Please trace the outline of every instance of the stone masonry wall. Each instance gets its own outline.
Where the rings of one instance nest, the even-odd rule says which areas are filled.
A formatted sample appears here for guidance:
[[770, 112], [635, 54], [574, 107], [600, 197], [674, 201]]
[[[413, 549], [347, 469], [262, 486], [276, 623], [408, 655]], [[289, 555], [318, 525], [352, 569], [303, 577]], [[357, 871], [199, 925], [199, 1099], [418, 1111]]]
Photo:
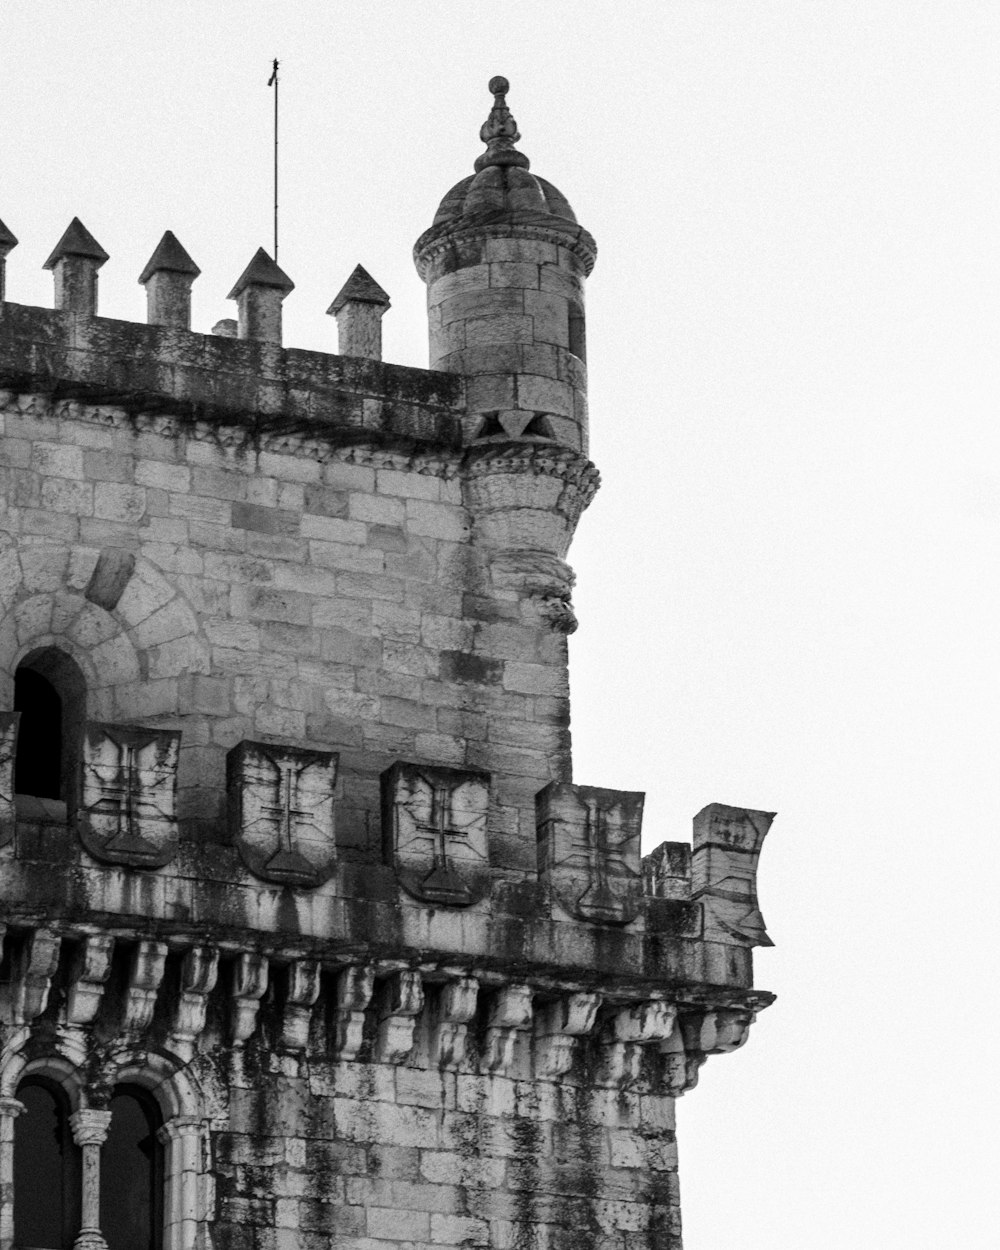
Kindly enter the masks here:
[[[397, 756], [494, 771], [502, 791], [493, 816], [497, 866], [523, 873], [530, 867], [520, 847], [533, 845], [534, 795], [547, 781], [569, 777], [566, 641], [513, 592], [492, 587], [482, 553], [473, 545], [456, 453], [439, 446], [337, 446], [284, 429], [272, 438], [232, 425], [145, 413], [135, 416], [113, 402], [94, 404], [29, 392], [4, 395], [0, 449], [5, 530], [20, 535], [20, 573], [5, 576], [0, 643], [6, 682], [20, 654], [49, 634], [58, 595], [75, 592], [75, 643], [88, 675], [92, 718], [183, 728], [180, 774], [180, 817], [211, 839], [222, 813], [226, 751], [243, 737], [318, 746], [339, 752], [344, 791], [338, 837], [346, 854], [372, 854], [379, 773]], [[100, 607], [81, 598], [103, 550], [125, 550], [135, 556], [134, 571], [114, 611], [120, 631]], [[246, 346], [223, 340], [223, 350]]]

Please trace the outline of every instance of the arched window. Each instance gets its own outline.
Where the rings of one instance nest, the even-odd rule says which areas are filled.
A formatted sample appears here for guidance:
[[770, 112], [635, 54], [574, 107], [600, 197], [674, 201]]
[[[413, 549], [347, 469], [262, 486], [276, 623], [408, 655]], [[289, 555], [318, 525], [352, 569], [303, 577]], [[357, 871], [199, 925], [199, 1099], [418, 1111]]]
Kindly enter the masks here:
[[84, 679], [77, 665], [69, 656], [55, 648], [44, 648], [25, 657], [15, 673], [15, 710], [21, 712], [15, 767], [15, 790], [18, 794], [53, 800], [69, 801], [74, 794], [86, 715], [86, 695]]
[[108, 1135], [101, 1152], [100, 1227], [110, 1250], [158, 1250], [162, 1244], [163, 1149], [158, 1136], [163, 1122], [158, 1106], [147, 1090], [135, 1085], [123, 1084], [116, 1087], [109, 1105], [111, 1117]]
[[14, 1123], [14, 1221], [15, 1245], [41, 1250], [71, 1250], [79, 1224], [80, 1200], [80, 1153], [73, 1141], [69, 1120], [69, 1105], [64, 1090], [53, 1081], [41, 1076], [25, 1079], [17, 1090], [17, 1099], [25, 1107]]

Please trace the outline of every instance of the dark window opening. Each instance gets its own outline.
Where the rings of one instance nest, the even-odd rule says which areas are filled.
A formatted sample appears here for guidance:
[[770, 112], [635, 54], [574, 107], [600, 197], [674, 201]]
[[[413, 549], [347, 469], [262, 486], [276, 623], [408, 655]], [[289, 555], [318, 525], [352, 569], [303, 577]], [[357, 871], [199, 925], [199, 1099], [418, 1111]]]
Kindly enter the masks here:
[[586, 333], [584, 312], [582, 307], [571, 303], [569, 311], [569, 322], [568, 326], [569, 338], [569, 350], [582, 361], [586, 362]]
[[147, 1091], [136, 1085], [119, 1085], [109, 1104], [111, 1115], [109, 1132], [101, 1153], [101, 1229], [110, 1250], [159, 1250], [162, 1238], [163, 1149], [156, 1135], [163, 1122], [157, 1105]]
[[19, 1087], [17, 1097], [26, 1110], [14, 1120], [14, 1210], [15, 1244], [23, 1250], [71, 1250], [77, 1229], [80, 1206], [80, 1152], [73, 1142], [69, 1124], [69, 1105], [64, 1093], [58, 1085], [44, 1078], [30, 1078]]
[[62, 799], [63, 729], [63, 705], [59, 694], [48, 680], [33, 670], [20, 667], [15, 676], [15, 710], [20, 712], [15, 770], [15, 788], [18, 793], [53, 799]]
[[53, 647], [27, 656], [16, 671], [14, 709], [21, 712], [15, 764], [15, 789], [18, 794], [47, 799], [69, 801], [74, 794], [85, 720], [85, 685], [79, 669], [72, 659]]

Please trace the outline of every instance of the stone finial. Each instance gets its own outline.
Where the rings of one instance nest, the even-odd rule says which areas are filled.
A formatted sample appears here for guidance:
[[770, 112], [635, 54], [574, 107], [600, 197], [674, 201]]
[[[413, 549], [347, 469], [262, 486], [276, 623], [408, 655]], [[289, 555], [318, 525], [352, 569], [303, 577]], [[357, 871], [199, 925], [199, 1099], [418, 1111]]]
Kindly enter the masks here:
[[16, 236], [8, 229], [1, 219], [0, 222], [0, 303], [5, 299], [5, 272], [6, 256], [18, 243]]
[[377, 360], [382, 359], [381, 319], [390, 306], [390, 297], [359, 263], [327, 309], [328, 315], [334, 315], [337, 321], [339, 354]]
[[281, 324], [281, 306], [284, 299], [294, 287], [294, 283], [261, 247], [256, 253], [227, 298], [236, 300], [238, 304], [238, 338], [281, 344], [282, 339]]
[[166, 230], [137, 281], [146, 287], [147, 301], [147, 320], [149, 324], [158, 324], [189, 330], [191, 315], [191, 287], [194, 280], [201, 272], [172, 232]]
[[110, 257], [76, 216], [75, 216], [42, 268], [54, 270], [56, 310], [86, 315], [97, 315], [97, 272]]
[[515, 149], [514, 144], [521, 138], [516, 123], [507, 106], [506, 94], [509, 90], [509, 81], [499, 76], [490, 79], [488, 88], [495, 98], [490, 114], [480, 130], [480, 138], [487, 146], [487, 151], [478, 157], [474, 165], [476, 173], [490, 166], [518, 166], [526, 169], [530, 167], [529, 157]]

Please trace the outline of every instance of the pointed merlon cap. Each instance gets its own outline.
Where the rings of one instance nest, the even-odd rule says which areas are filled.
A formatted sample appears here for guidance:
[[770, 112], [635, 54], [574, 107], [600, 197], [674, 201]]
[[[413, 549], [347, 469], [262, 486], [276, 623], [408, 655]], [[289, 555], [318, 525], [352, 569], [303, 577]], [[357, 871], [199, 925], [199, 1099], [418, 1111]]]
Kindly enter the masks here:
[[100, 268], [110, 257], [76, 216], [74, 217], [42, 268], [52, 270], [61, 259], [70, 256], [88, 258], [97, 261], [95, 268]]
[[166, 230], [138, 279], [139, 284], [146, 284], [155, 273], [163, 271], [186, 275], [190, 275], [192, 279], [196, 278], [201, 272], [171, 230]]
[[4, 258], [18, 243], [18, 239], [6, 226], [0, 219], [0, 259]]
[[257, 252], [239, 279], [227, 298], [236, 300], [249, 286], [260, 286], [278, 289], [286, 294], [293, 290], [295, 284], [261, 247]]
[[478, 157], [474, 165], [476, 172], [492, 166], [518, 166], [528, 170], [530, 166], [529, 157], [515, 149], [514, 145], [521, 137], [506, 102], [506, 94], [509, 90], [509, 82], [500, 75], [489, 80], [488, 88], [495, 98], [490, 114], [480, 130], [480, 138], [487, 146], [487, 151]]
[[362, 266], [358, 264], [327, 310], [328, 315], [337, 315], [347, 303], [368, 303], [388, 309], [391, 303], [389, 296]]

